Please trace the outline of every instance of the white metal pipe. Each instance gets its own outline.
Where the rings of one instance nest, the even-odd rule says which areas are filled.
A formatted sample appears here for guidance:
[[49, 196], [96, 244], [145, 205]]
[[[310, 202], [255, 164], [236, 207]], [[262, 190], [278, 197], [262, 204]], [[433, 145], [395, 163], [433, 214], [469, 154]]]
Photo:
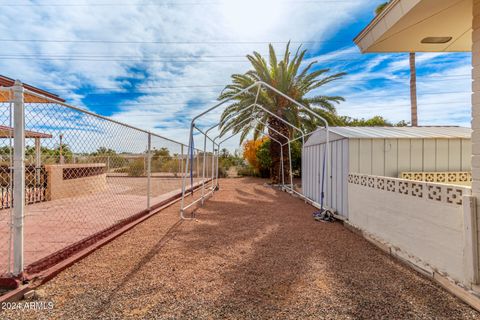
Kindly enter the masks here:
[[318, 119], [322, 120], [326, 126], [327, 127], [329, 126], [327, 120], [319, 115], [315, 112], [296, 101], [287, 95], [283, 93], [277, 89], [266, 83], [262, 81], [258, 81], [257, 83], [264, 86], [293, 103], [299, 107], [303, 109]]
[[[214, 183], [213, 189], [216, 189], [218, 186], [218, 179], [219, 167], [218, 162], [219, 164], [219, 159], [220, 147], [221, 143], [218, 143], [217, 148], [218, 146], [216, 161], [216, 171], [215, 169], [216, 174], [215, 185]], [[253, 119], [253, 115], [250, 117], [245, 119], [236, 125], [239, 126], [244, 123]], [[221, 142], [224, 142], [229, 139], [238, 134], [239, 133], [234, 133], [236, 134], [232, 134], [228, 139], [225, 139]], [[213, 139], [214, 144], [216, 140], [222, 136], [222, 134], [220, 134]]]
[[147, 155], [147, 209], [150, 210], [151, 208], [151, 161], [152, 157], [151, 152], [151, 135], [149, 132], [148, 136]]
[[300, 133], [303, 137], [306, 134], [298, 127], [297, 127], [284, 119], [280, 117], [264, 107], [258, 104], [254, 105], [257, 107], [258, 107], [265, 112], [271, 116], [282, 122]]
[[330, 192], [329, 187], [331, 184], [331, 178], [332, 178], [330, 174], [330, 150], [329, 135], [329, 131], [327, 127], [326, 134], [326, 171], [327, 179], [324, 179], [325, 182], [326, 180], [327, 186], [324, 190], [325, 190], [325, 196], [322, 202], [323, 205], [327, 205], [328, 206], [326, 202], [329, 198], [329, 196]]
[[218, 127], [218, 123], [216, 126], [211, 127], [206, 131], [205, 132], [196, 126], [195, 125], [195, 129], [201, 133], [205, 136], [207, 137], [205, 138], [211, 141], [213, 141], [208, 135], [208, 131], [216, 127], [217, 125]]
[[[213, 129], [221, 124], [221, 122], [219, 122], [214, 125], [210, 127], [204, 132], [203, 132], [197, 127], [195, 127], [195, 128], [202, 133], [208, 136], [209, 131]], [[234, 117], [236, 115], [240, 114], [240, 113], [249, 109], [255, 106], [257, 104], [253, 103], [255, 104], [252, 104], [243, 109], [238, 111], [231, 115], [231, 117]], [[209, 138], [209, 140], [213, 142], [213, 140]], [[237, 125], [238, 127], [238, 124]]]
[[328, 121], [310, 109], [304, 106], [287, 95], [283, 93], [277, 89], [262, 81], [259, 81], [260, 84], [263, 85], [296, 105], [312, 115], [318, 119], [322, 120], [324, 122], [326, 130], [326, 169], [328, 181], [326, 193], [329, 194], [328, 187], [330, 184], [331, 175], [330, 174], [330, 161], [329, 138], [329, 128]]
[[40, 183], [41, 171], [40, 173], [41, 167], [41, 139], [38, 137], [36, 137], [35, 140], [35, 187], [37, 187]]
[[215, 165], [215, 145], [216, 145], [214, 141], [212, 141], [212, 165], [211, 172], [212, 190], [215, 189], [214, 181]]
[[[262, 110], [275, 118], [291, 127], [295, 130], [299, 131], [303, 140], [305, 135], [305, 133], [299, 128], [290, 123], [285, 120], [262, 106], [257, 104], [258, 97], [261, 87], [258, 88], [255, 103], [250, 105], [243, 109], [236, 112], [231, 116], [234, 116], [250, 108], [254, 107], [258, 107]], [[285, 139], [289, 140], [291, 139], [273, 128], [269, 125], [257, 119], [257, 121], [263, 124], [278, 134], [284, 137]], [[198, 127], [194, 127], [199, 131], [205, 135], [208, 135], [208, 132], [219, 125], [220, 125], [220, 121], [206, 130], [206, 132], [202, 132]], [[218, 186], [218, 171], [219, 173], [218, 162], [219, 151], [218, 149], [217, 158], [217, 166], [215, 171], [217, 176], [215, 180], [216, 182], [216, 186]], [[245, 122], [250, 121], [254, 119], [254, 114], [252, 116], [235, 125], [238, 126]], [[215, 139], [213, 140], [209, 138], [215, 145]], [[284, 171], [282, 173], [282, 179], [283, 181]], [[212, 172], [212, 182], [214, 176]], [[289, 158], [291, 159], [291, 153]], [[217, 138], [221, 136], [220, 134]], [[281, 147], [283, 145], [280, 143]], [[283, 150], [283, 147], [280, 149]], [[282, 161], [282, 167], [283, 163]], [[282, 170], [283, 171], [283, 166]]]
[[[281, 156], [283, 159], [283, 147], [281, 143], [281, 142], [267, 134], [264, 135], [268, 137], [272, 140], [276, 142], [280, 145], [282, 153]], [[224, 140], [218, 144], [218, 145], [220, 149], [220, 145], [229, 139], [237, 135], [239, 133], [234, 133]], [[238, 124], [236, 125], [238, 126], [245, 122], [250, 121], [254, 118], [254, 114], [249, 118], [245, 119]], [[264, 123], [257, 119], [257, 121], [263, 124], [268, 128], [271, 129], [271, 125]], [[217, 162], [217, 175], [216, 184], [218, 187], [218, 161]], [[289, 138], [285, 136], [276, 130], [272, 129], [276, 132], [288, 139]], [[282, 164], [282, 182], [283, 180], [283, 175], [284, 177], [283, 168], [283, 161]], [[213, 139], [215, 142], [221, 135], [218, 136]], [[252, 127], [255, 131], [259, 131], [256, 127]], [[218, 157], [217, 156], [217, 161], [218, 159]]]
[[180, 217], [185, 220], [184, 213], [184, 202], [186, 182], [188, 172], [188, 168], [189, 156], [191, 152], [190, 149], [193, 143], [193, 130], [195, 126], [195, 121], [199, 118], [221, 106], [228, 101], [229, 101], [257, 86], [257, 84], [255, 83], [242, 90], [233, 96], [229, 98], [224, 100], [203, 112], [193, 118], [191, 122], [190, 128], [189, 145], [189, 149], [187, 153], [187, 167], [185, 171], [185, 175], [182, 184], [182, 196], [180, 213]]
[[[245, 107], [245, 108], [234, 113], [231, 117], [233, 117], [238, 114], [249, 109], [250, 108], [256, 107], [260, 108], [260, 109], [273, 117], [289, 126], [300, 133], [303, 138], [306, 134], [299, 128], [270, 111], [261, 105], [255, 103]], [[209, 128], [205, 133], [207, 133], [212, 129], [218, 126], [222, 122], [218, 122], [218, 123]], [[251, 120], [254, 119], [253, 114], [249, 119]], [[241, 125], [240, 124], [240, 123], [236, 125], [237, 126]], [[196, 129], [198, 130], [197, 126]], [[259, 119], [256, 120], [259, 121]]]
[[[292, 157], [290, 145], [291, 139], [272, 127], [268, 124], [263, 122], [259, 119], [256, 119], [256, 121], [264, 125], [269, 129], [280, 135], [289, 141], [282, 145], [279, 141], [281, 148], [281, 153], [282, 151], [281, 157], [283, 160], [283, 146], [288, 144], [289, 154], [290, 179], [291, 186], [293, 190], [293, 184], [292, 161]], [[260, 108], [269, 114], [300, 132], [302, 140], [303, 141], [306, 134], [299, 128], [287, 122], [283, 119], [272, 113], [264, 107], [257, 105]], [[284, 185], [284, 167], [283, 169], [284, 163], [282, 159], [282, 165], [281, 169], [282, 175], [282, 185]], [[236, 125], [238, 126], [243, 123], [247, 121], [252, 120], [254, 116], [246, 119], [238, 124]], [[248, 106], [251, 107], [252, 105]], [[218, 184], [218, 178], [217, 181]]]
[[208, 133], [213, 129], [219, 125], [219, 123], [207, 129], [204, 133], [207, 137], [212, 143], [212, 158], [211, 175], [211, 179], [212, 189], [214, 189], [215, 188], [214, 183], [215, 162], [215, 146], [216, 144], [214, 140], [209, 137], [208, 138]]
[[266, 126], [268, 129], [273, 131], [284, 138], [288, 140], [290, 140], [290, 138], [286, 136], [268, 124], [261, 121], [257, 119], [256, 121]]
[[206, 156], [206, 147], [207, 141], [207, 137], [204, 133], [204, 141], [203, 158], [203, 162], [202, 179], [202, 195], [201, 193], [202, 204], [202, 206], [204, 202], [203, 197], [204, 199], [205, 189], [205, 175], [206, 159], [205, 154]]
[[192, 219], [190, 218], [186, 218], [184, 215], [185, 202], [186, 182], [187, 177], [188, 173], [188, 169], [190, 158], [191, 149], [193, 144], [193, 135], [194, 123], [193, 120], [190, 127], [189, 140], [189, 144], [187, 152], [186, 162], [185, 169], [185, 174], [182, 181], [182, 196], [181, 203], [180, 218], [183, 219]]
[[289, 155], [289, 161], [290, 177], [290, 184], [293, 191], [293, 181], [292, 164], [292, 160], [291, 145], [289, 141], [288, 145]]
[[219, 164], [220, 148], [220, 143], [217, 151], [216, 164], [216, 181], [214, 190], [218, 187], [219, 171]]
[[[256, 120], [259, 122], [265, 125], [266, 125], [269, 130], [272, 130], [283, 137], [288, 140], [289, 149], [290, 173], [292, 169], [291, 158], [292, 158], [290, 146], [290, 138], [286, 137], [285, 135], [271, 127], [271, 126], [259, 120]], [[282, 176], [282, 188], [284, 185], [284, 165], [283, 148], [284, 144], [283, 146], [279, 141], [281, 149], [281, 169], [279, 172]]]
[[[11, 273], [12, 271], [12, 253], [13, 219], [13, 214], [14, 213], [10, 212], [10, 220], [9, 231], [8, 238], [9, 236], [8, 247], [8, 272]], [[11, 191], [13, 192], [13, 156], [12, 151], [13, 153], [13, 135], [9, 139], [9, 186]], [[9, 104], [9, 127], [13, 129], [13, 114], [12, 109], [13, 105], [11, 101]], [[7, 193], [8, 196], [8, 190]]]
[[22, 83], [17, 80], [13, 88], [14, 98], [14, 158], [13, 213], [14, 221], [13, 245], [14, 259], [13, 274], [16, 276], [22, 273], [24, 268], [24, 221], [25, 199], [25, 128], [24, 89]]
[[[285, 139], [290, 140], [290, 138], [286, 136], [266, 123], [258, 119], [256, 119], [256, 121], [264, 125], [269, 129], [280, 135], [285, 138]], [[284, 185], [284, 171], [283, 164], [284, 166], [283, 157], [283, 146], [278, 140], [274, 140], [279, 143], [281, 147], [281, 153], [282, 165], [281, 169], [282, 175], [282, 185]], [[254, 119], [254, 115], [252, 115], [252, 116], [246, 119], [245, 119], [238, 124], [236, 125], [238, 126], [245, 122], [250, 121]], [[289, 151], [290, 157], [289, 155], [290, 163], [290, 171], [292, 167], [291, 164], [291, 157], [290, 144], [289, 147]], [[221, 144], [232, 137], [236, 135], [235, 133], [228, 138], [218, 144]], [[218, 185], [218, 160], [217, 163], [217, 174], [216, 185]], [[263, 110], [269, 112], [269, 111], [261, 106], [258, 106]], [[300, 132], [302, 133], [302, 137], [305, 135], [301, 130]], [[300, 129], [292, 125], [291, 126], [300, 130]], [[291, 182], [293, 186], [292, 177], [291, 175], [291, 177]], [[285, 121], [283, 119], [279, 118], [279, 120]], [[273, 116], [277, 117], [279, 117], [273, 114], [272, 114]], [[217, 136], [214, 140], [215, 142], [215, 139], [221, 136]], [[253, 106], [254, 105], [250, 105], [249, 107]], [[212, 129], [211, 127], [209, 130]], [[273, 140], [275, 139], [270, 138]]]
[[283, 145], [281, 145], [281, 166], [282, 182], [282, 188], [285, 184], [284, 177], [284, 166], [283, 149]]
[[[187, 205], [184, 206], [183, 211], [184, 211], [192, 206], [196, 204], [202, 200], [201, 198], [200, 198], [193, 201]], [[205, 194], [205, 198], [209, 197], [212, 193], [213, 195], [213, 190], [211, 190]], [[195, 218], [188, 218], [182, 217], [182, 219], [187, 220], [192, 220]]]
[[[315, 112], [306, 107], [280, 91], [279, 90], [264, 82], [258, 81], [237, 93], [231, 97], [223, 100], [219, 103], [201, 113], [192, 119], [191, 126], [191, 135], [189, 145], [191, 146], [192, 141], [193, 137], [193, 127], [197, 119], [212, 111], [216, 109], [225, 103], [237, 97], [253, 88], [257, 86], [258, 88], [256, 97], [255, 102], [257, 102], [260, 91], [260, 87], [263, 86], [281, 96], [299, 107], [309, 113], [314, 117], [324, 122], [326, 130], [326, 136], [327, 140], [326, 144], [327, 148], [326, 151], [326, 165], [327, 169], [328, 177], [330, 177], [329, 150], [329, 127], [328, 123], [325, 118], [322, 117]], [[290, 126], [301, 132], [302, 137], [301, 137], [304, 142], [305, 134], [303, 131], [296, 127], [292, 124], [272, 113], [270, 111], [255, 103], [255, 105], [259, 107], [266, 112], [271, 115]], [[183, 207], [184, 189], [182, 195], [182, 207], [181, 211], [183, 211]], [[217, 166], [217, 182], [218, 180], [218, 165]], [[291, 176], [291, 187], [293, 187], [292, 178]], [[186, 177], [184, 177], [184, 186], [185, 182]], [[289, 138], [289, 144], [292, 142]], [[218, 163], [218, 157], [216, 162]]]

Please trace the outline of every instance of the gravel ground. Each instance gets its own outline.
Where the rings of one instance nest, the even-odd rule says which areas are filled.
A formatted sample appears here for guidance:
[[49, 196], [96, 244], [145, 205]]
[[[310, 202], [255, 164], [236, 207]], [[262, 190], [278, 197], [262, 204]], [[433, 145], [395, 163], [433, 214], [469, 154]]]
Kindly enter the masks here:
[[302, 201], [263, 185], [261, 180], [243, 178], [222, 180], [220, 191], [198, 211], [198, 221], [178, 221], [178, 205], [166, 209], [65, 271], [38, 290], [38, 301], [53, 301], [54, 309], [47, 311], [8, 311], [0, 314], [1, 319], [120, 319], [129, 318], [152, 319], [480, 319], [478, 313], [441, 289], [434, 283], [391, 259], [362, 238], [346, 229], [339, 223], [330, 224], [314, 222], [311, 216], [313, 209]]

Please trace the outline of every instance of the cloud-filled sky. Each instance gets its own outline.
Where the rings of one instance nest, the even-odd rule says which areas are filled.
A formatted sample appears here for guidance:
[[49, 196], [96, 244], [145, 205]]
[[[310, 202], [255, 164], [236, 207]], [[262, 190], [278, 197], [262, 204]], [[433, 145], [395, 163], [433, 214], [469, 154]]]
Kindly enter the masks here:
[[[177, 0], [70, 1], [62, 0], [34, 1], [19, 0], [15, 2], [0, 0], [2, 20], [0, 27], [0, 74], [37, 86], [58, 94], [72, 104], [182, 142], [187, 142], [189, 123], [192, 117], [215, 104], [215, 100], [233, 73], [242, 73], [250, 69], [245, 55], [255, 50], [266, 55], [269, 42], [273, 42], [278, 52], [282, 52], [286, 41], [291, 40], [294, 46], [302, 44], [308, 51], [306, 59], [318, 61], [317, 68], [330, 68], [332, 72], [348, 72], [347, 76], [333, 84], [320, 89], [318, 93], [344, 96], [346, 101], [338, 106], [338, 114], [354, 117], [383, 116], [391, 121], [409, 120], [409, 67], [407, 54], [360, 54], [352, 40], [373, 17], [374, 7], [384, 1], [358, 0], [329, 1], [325, 0], [255, 0]], [[417, 54], [419, 125], [470, 125], [470, 53]], [[199, 126], [207, 127], [218, 120], [221, 110], [199, 121]], [[238, 147], [238, 140], [232, 139], [229, 143], [230, 148]]]

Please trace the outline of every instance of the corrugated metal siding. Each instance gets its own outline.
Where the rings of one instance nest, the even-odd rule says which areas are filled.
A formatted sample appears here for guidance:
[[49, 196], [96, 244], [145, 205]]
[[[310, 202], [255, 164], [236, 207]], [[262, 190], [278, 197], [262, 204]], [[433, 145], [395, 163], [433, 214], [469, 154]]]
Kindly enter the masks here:
[[471, 143], [469, 139], [349, 139], [350, 143], [349, 171], [353, 173], [372, 174], [381, 176], [396, 177], [402, 172], [415, 171], [470, 171], [470, 161]]
[[[348, 203], [347, 194], [348, 184], [347, 186], [348, 176], [349, 160], [348, 156], [349, 152], [349, 141], [346, 139], [334, 141], [329, 144], [330, 148], [330, 173], [331, 179], [324, 178], [324, 182], [325, 186], [324, 190], [325, 200], [325, 205], [334, 209], [340, 214], [348, 217]], [[321, 195], [322, 189], [321, 185], [323, 172], [323, 163], [325, 155], [325, 144], [318, 144], [311, 146], [306, 146], [303, 150], [303, 155], [305, 168], [302, 172], [302, 186], [304, 195], [317, 203], [321, 203]]]
[[471, 137], [471, 129], [463, 127], [440, 127], [434, 126], [436, 127], [331, 127], [330, 130], [333, 134], [337, 134], [346, 138], [391, 138], [398, 139], [431, 138], [454, 138], [467, 139]]
[[[373, 138], [345, 138], [338, 140], [338, 131], [331, 135], [337, 140], [330, 142], [330, 156], [331, 179], [325, 179], [325, 193], [326, 205], [334, 209], [343, 216], [348, 217], [348, 196], [347, 192], [349, 172], [393, 177], [397, 177], [402, 171], [471, 171], [471, 166], [470, 162], [471, 150], [470, 129], [464, 128], [441, 128], [452, 138], [389, 138], [381, 139], [377, 137]], [[304, 195], [320, 204], [321, 196], [322, 167], [325, 145], [325, 136], [320, 134], [314, 139], [310, 138], [305, 145], [303, 152], [304, 170], [302, 170], [302, 184]], [[454, 135], [462, 135], [458, 133], [464, 132], [467, 138], [460, 138]], [[430, 135], [438, 134], [433, 130]]]
[[[320, 143], [324, 143], [326, 140], [326, 131], [323, 127], [322, 129], [318, 130], [310, 135], [310, 136], [306, 138], [306, 141], [305, 146], [315, 145]], [[329, 134], [329, 141], [333, 141], [345, 139], [346, 138], [342, 136], [334, 133], [335, 132], [330, 131]]]

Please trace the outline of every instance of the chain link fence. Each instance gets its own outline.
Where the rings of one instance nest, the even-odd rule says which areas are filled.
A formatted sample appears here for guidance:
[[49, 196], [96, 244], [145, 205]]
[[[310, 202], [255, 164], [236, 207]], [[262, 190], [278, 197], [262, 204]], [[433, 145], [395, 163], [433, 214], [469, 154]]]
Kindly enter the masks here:
[[1, 102], [0, 105], [0, 166], [0, 225], [0, 274], [6, 271], [10, 273], [12, 264], [12, 233], [11, 235], [13, 196], [13, 147], [12, 130], [7, 130], [13, 126], [11, 122], [13, 119], [11, 115], [13, 105], [9, 102]]
[[[13, 257], [19, 254], [18, 250], [22, 250], [23, 262], [22, 271], [32, 274], [55, 264], [92, 243], [97, 241], [119, 228], [167, 202], [181, 193], [182, 181], [186, 171], [187, 146], [163, 137], [39, 95], [25, 91], [35, 97], [24, 103], [25, 142], [24, 161], [25, 166], [24, 187], [25, 207], [23, 211], [23, 243], [20, 248], [14, 246], [15, 221], [12, 217], [18, 218], [17, 212], [12, 213], [13, 199], [13, 175], [14, 161], [13, 132], [18, 132], [12, 123], [12, 110], [18, 105], [7, 101], [0, 104], [0, 216], [0, 276], [19, 272]], [[194, 187], [209, 183], [207, 179], [212, 176], [212, 154], [194, 150], [193, 163], [189, 177]]]

